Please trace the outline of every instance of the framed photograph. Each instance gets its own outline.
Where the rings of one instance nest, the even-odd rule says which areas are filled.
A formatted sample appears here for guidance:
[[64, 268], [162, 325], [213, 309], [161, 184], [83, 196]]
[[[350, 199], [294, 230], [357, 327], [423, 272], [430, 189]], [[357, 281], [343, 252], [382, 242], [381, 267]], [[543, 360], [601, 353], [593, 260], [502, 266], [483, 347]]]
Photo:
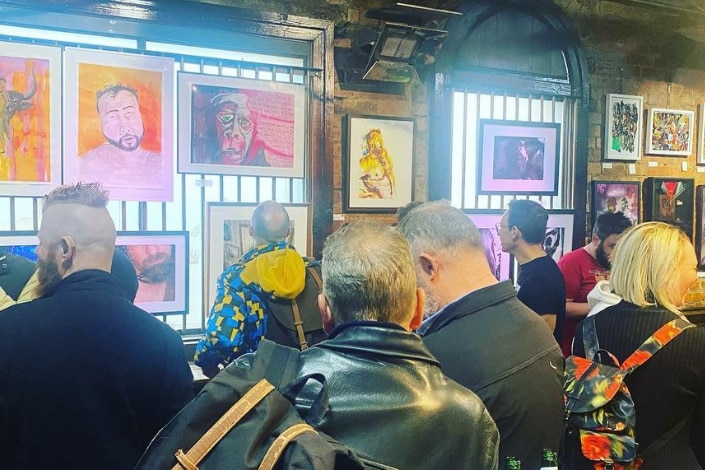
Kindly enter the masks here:
[[700, 166], [705, 165], [705, 103], [699, 105], [699, 112], [700, 116], [698, 128], [698, 135], [697, 139], [698, 145], [698, 150], [696, 158], [696, 164]]
[[0, 231], [0, 248], [2, 251], [26, 258], [34, 263], [37, 261], [37, 255], [35, 251], [38, 244], [39, 243], [36, 231]]
[[61, 184], [61, 48], [0, 41], [0, 196], [42, 196]]
[[640, 203], [640, 182], [628, 181], [604, 181], [592, 180], [591, 221], [594, 223], [598, 215], [604, 212], [623, 212], [631, 219], [633, 224], [639, 223], [640, 219], [639, 215]]
[[111, 199], [127, 201], [169, 201], [173, 200], [174, 156], [173, 144], [174, 138], [173, 93], [174, 71], [173, 60], [168, 58], [66, 47], [64, 58], [64, 178], [67, 183], [79, 181], [100, 181], [110, 192]]
[[570, 210], [548, 210], [549, 216], [546, 235], [543, 242], [543, 248], [556, 262], [565, 254], [573, 250], [573, 241], [574, 211]]
[[502, 251], [500, 238], [495, 226], [500, 223], [500, 221], [505, 211], [499, 210], [467, 209], [463, 210], [479, 230], [482, 237], [485, 253], [491, 270], [497, 280], [502, 281], [511, 279], [513, 274], [512, 269], [514, 265], [512, 255]]
[[705, 185], [698, 185], [696, 188], [696, 238], [694, 243], [698, 259], [698, 270], [705, 270]]
[[641, 143], [643, 115], [643, 97], [635, 96], [616, 94], [606, 94], [604, 151], [603, 158], [609, 160], [638, 161], [641, 157]]
[[[258, 204], [251, 204], [220, 202], [209, 202], [207, 206], [207, 229], [204, 253], [207, 253], [205, 269], [205, 293], [204, 297], [205, 307], [205, 314], [208, 315], [214, 302], [217, 286], [217, 280], [224, 270], [237, 262], [243, 254], [255, 246], [255, 242], [249, 232], [251, 216]], [[283, 204], [289, 215], [291, 228], [288, 240], [302, 256], [307, 256], [309, 242], [309, 204]]]
[[648, 126], [645, 154], [672, 156], [687, 156], [691, 154], [693, 150], [694, 122], [694, 111], [675, 110], [660, 108], [651, 108], [648, 114]]
[[305, 86], [296, 84], [186, 73], [180, 72], [178, 76], [179, 134], [178, 171], [182, 173], [205, 173], [227, 175], [244, 175], [303, 178], [306, 143], [305, 121], [307, 113]]
[[132, 262], [137, 273], [139, 285], [135, 300], [135, 304], [146, 311], [155, 314], [163, 315], [187, 313], [188, 297], [188, 257], [189, 249], [188, 245], [189, 235], [188, 231], [168, 231], [162, 232], [140, 231], [131, 232], [123, 231], [117, 234], [116, 249], [122, 250]]
[[512, 194], [557, 195], [560, 154], [560, 124], [480, 119], [479, 125], [478, 167], [477, 188], [479, 194]]
[[643, 197], [644, 211], [643, 217], [644, 221], [661, 221], [675, 225], [682, 229], [692, 241], [693, 229], [694, 179], [662, 178], [649, 177], [644, 180], [643, 189], [644, 193]]
[[408, 118], [381, 116], [347, 115], [343, 122], [345, 141], [343, 168], [343, 206], [346, 211], [363, 212], [392, 212], [412, 201], [414, 130], [414, 119]]

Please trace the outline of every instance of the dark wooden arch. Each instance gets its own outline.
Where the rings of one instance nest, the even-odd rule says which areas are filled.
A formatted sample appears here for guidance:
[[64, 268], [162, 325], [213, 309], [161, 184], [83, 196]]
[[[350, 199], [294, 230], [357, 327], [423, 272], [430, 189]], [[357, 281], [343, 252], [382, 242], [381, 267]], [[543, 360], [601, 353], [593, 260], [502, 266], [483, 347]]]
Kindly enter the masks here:
[[[436, 59], [432, 111], [434, 117], [430, 140], [428, 190], [429, 199], [450, 198], [451, 154], [451, 105], [453, 89], [463, 88], [462, 82], [471, 81], [476, 88], [499, 93], [506, 92], [536, 96], [557, 97], [569, 97], [578, 100], [577, 133], [572, 205], [576, 212], [574, 236], [574, 246], [580, 246], [584, 241], [586, 216], [588, 147], [588, 109], [590, 90], [586, 56], [579, 35], [572, 22], [552, 0], [482, 0], [475, 2], [463, 2], [454, 9], [464, 14], [450, 21], [447, 26], [448, 34]], [[491, 76], [486, 75], [489, 69], [480, 67], [464, 67], [460, 59], [464, 47], [468, 47], [479, 27], [489, 19], [507, 17], [518, 12], [540, 21], [553, 40], [553, 46], [564, 58], [567, 76], [562, 79], [552, 76], [522, 72], [514, 73], [509, 70], [493, 70]]]

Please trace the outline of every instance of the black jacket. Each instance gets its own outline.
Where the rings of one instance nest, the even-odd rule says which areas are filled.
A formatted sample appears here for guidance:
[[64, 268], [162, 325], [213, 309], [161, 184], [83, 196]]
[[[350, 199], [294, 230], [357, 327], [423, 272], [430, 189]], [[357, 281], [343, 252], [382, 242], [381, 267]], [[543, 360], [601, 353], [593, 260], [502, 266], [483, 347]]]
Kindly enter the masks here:
[[116, 278], [109, 273], [97, 270], [85, 270], [73, 274], [62, 280], [50, 296], [7, 308], [0, 315], [0, 452], [3, 469], [131, 469], [155, 433], [184, 405], [192, 398], [192, 375], [185, 356], [180, 336], [167, 325], [132, 304], [124, 295]]
[[[339, 326], [333, 331], [328, 339], [302, 352], [297, 376], [320, 373], [326, 377], [329, 390], [330, 410], [318, 428], [368, 459], [404, 470], [475, 469], [473, 470], [496, 469], [498, 432], [485, 407], [476, 395], [444, 376], [436, 360], [425, 347], [418, 336], [396, 325], [367, 322]], [[245, 362], [252, 360], [250, 355], [244, 357]]]

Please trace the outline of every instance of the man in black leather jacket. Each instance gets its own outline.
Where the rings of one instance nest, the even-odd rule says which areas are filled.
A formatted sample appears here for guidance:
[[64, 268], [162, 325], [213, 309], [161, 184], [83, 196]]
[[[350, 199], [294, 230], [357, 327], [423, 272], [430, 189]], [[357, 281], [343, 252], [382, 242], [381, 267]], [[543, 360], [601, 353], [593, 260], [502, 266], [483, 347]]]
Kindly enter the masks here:
[[[301, 353], [298, 376], [321, 372], [328, 383], [330, 409], [318, 428], [355, 451], [362, 457], [393, 468], [406, 470], [471, 469], [497, 469], [498, 431], [483, 404], [476, 395], [445, 376], [434, 358], [417, 335], [410, 332], [421, 323], [425, 293], [417, 288], [409, 245], [403, 237], [392, 228], [371, 222], [357, 222], [340, 229], [326, 240], [322, 260], [323, 293], [318, 299], [324, 326], [330, 338]], [[254, 355], [246, 355], [236, 362], [234, 366], [245, 367]]]

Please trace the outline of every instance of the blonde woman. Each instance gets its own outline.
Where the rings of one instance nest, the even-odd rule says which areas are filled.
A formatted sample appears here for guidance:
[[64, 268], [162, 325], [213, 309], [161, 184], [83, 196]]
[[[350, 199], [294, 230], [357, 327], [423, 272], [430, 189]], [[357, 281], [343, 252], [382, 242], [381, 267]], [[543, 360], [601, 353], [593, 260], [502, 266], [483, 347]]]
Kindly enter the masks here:
[[[622, 300], [594, 314], [595, 326], [600, 348], [613, 353], [621, 363], [661, 326], [683, 314], [678, 309], [689, 286], [696, 281], [697, 260], [693, 246], [687, 236], [677, 227], [660, 222], [648, 222], [636, 226], [622, 237], [615, 248], [608, 291]], [[636, 440], [645, 460], [641, 470], [673, 468], [684, 469], [702, 469], [705, 465], [705, 334], [705, 328], [699, 327], [685, 330], [626, 379], [636, 410]], [[584, 357], [583, 330], [581, 325], [577, 330], [573, 347], [573, 354]]]

